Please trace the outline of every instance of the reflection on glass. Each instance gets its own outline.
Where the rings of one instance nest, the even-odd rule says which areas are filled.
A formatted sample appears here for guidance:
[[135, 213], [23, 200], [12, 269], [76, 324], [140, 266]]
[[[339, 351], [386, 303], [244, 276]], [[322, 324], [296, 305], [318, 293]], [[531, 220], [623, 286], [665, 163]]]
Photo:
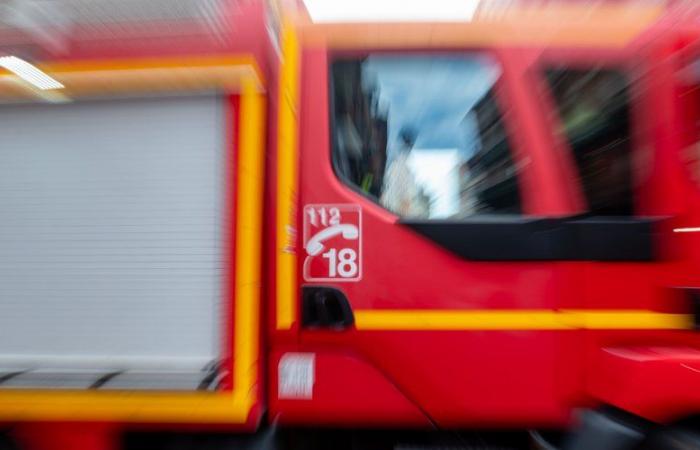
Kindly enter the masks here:
[[633, 205], [628, 83], [621, 72], [598, 68], [558, 68], [547, 71], [547, 79], [555, 100], [561, 126], [559, 132], [568, 143], [577, 167], [590, 212], [597, 215], [633, 216]]
[[375, 198], [385, 207], [403, 217], [426, 218], [464, 217], [475, 214], [502, 213], [520, 213], [520, 203], [515, 169], [499, 109], [492, 91], [501, 71], [495, 60], [484, 56], [442, 55], [376, 55], [363, 58], [337, 60], [332, 65], [335, 137], [334, 164], [341, 178]]

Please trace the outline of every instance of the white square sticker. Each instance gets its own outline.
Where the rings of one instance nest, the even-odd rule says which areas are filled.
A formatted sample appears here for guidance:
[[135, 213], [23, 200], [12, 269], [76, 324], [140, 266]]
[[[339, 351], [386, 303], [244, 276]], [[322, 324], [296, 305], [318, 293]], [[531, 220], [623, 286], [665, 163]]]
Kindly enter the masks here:
[[314, 376], [315, 368], [315, 359], [313, 353], [286, 353], [281, 358], [278, 367], [278, 398], [283, 399], [311, 399], [313, 395]]

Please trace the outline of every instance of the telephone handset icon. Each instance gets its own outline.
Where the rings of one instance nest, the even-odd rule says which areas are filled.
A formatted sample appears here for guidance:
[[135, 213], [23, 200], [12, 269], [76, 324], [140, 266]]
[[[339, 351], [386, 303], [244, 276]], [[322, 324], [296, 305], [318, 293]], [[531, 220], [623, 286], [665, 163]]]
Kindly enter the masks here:
[[354, 240], [358, 239], [359, 233], [358, 227], [352, 224], [339, 224], [337, 225], [330, 226], [320, 231], [310, 238], [306, 245], [306, 251], [308, 255], [315, 256], [321, 253], [325, 247], [324, 246], [323, 242], [341, 234], [344, 239], [350, 240]]

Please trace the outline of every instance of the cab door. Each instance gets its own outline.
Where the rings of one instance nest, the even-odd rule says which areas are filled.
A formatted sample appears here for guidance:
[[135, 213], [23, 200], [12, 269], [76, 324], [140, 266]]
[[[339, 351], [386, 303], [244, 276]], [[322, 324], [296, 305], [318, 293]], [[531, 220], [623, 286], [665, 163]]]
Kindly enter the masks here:
[[[565, 281], [571, 268], [557, 262], [563, 239], [556, 217], [580, 212], [573, 195], [564, 182], [559, 163], [547, 149], [546, 135], [522, 81], [526, 61], [515, 52], [373, 53], [334, 54], [320, 48], [305, 50], [302, 60], [298, 241], [299, 305], [289, 326], [300, 339], [288, 348], [294, 352], [280, 356], [272, 410], [292, 422], [354, 423], [395, 424], [413, 420], [404, 403], [431, 420], [447, 426], [499, 423], [554, 424], [566, 420], [567, 411], [559, 397], [557, 358], [560, 334], [572, 328], [557, 311], [576, 302]], [[307, 382], [297, 389], [289, 385], [304, 376]]]
[[[698, 90], [700, 86], [700, 41], [696, 39], [693, 43], [689, 45], [672, 60], [677, 68], [661, 85], [675, 94], [674, 113], [668, 120], [676, 119], [675, 134], [666, 129], [666, 134], [673, 139], [669, 139], [663, 159], [667, 177], [675, 179], [675, 183], [670, 186], [676, 190], [669, 191], [669, 195], [658, 198], [657, 202], [676, 211], [678, 219], [674, 224], [674, 233], [678, 253], [688, 260], [687, 273], [693, 286], [698, 283], [696, 266], [700, 258], [697, 226], [700, 221], [700, 181], [698, 177], [700, 166], [700, 127], [700, 95]], [[667, 128], [671, 128], [673, 124], [663, 123]]]

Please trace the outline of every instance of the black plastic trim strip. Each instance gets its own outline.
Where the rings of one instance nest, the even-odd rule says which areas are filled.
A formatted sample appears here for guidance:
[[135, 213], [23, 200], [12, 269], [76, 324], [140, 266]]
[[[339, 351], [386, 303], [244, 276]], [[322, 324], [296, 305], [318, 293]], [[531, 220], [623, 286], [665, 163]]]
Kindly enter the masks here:
[[423, 220], [401, 219], [397, 223], [405, 226], [464, 259], [480, 261], [534, 261], [557, 260], [586, 261], [655, 261], [657, 256], [654, 246], [655, 228], [662, 218], [613, 217], [539, 218], [508, 216], [485, 216], [457, 221], [451, 220]]

